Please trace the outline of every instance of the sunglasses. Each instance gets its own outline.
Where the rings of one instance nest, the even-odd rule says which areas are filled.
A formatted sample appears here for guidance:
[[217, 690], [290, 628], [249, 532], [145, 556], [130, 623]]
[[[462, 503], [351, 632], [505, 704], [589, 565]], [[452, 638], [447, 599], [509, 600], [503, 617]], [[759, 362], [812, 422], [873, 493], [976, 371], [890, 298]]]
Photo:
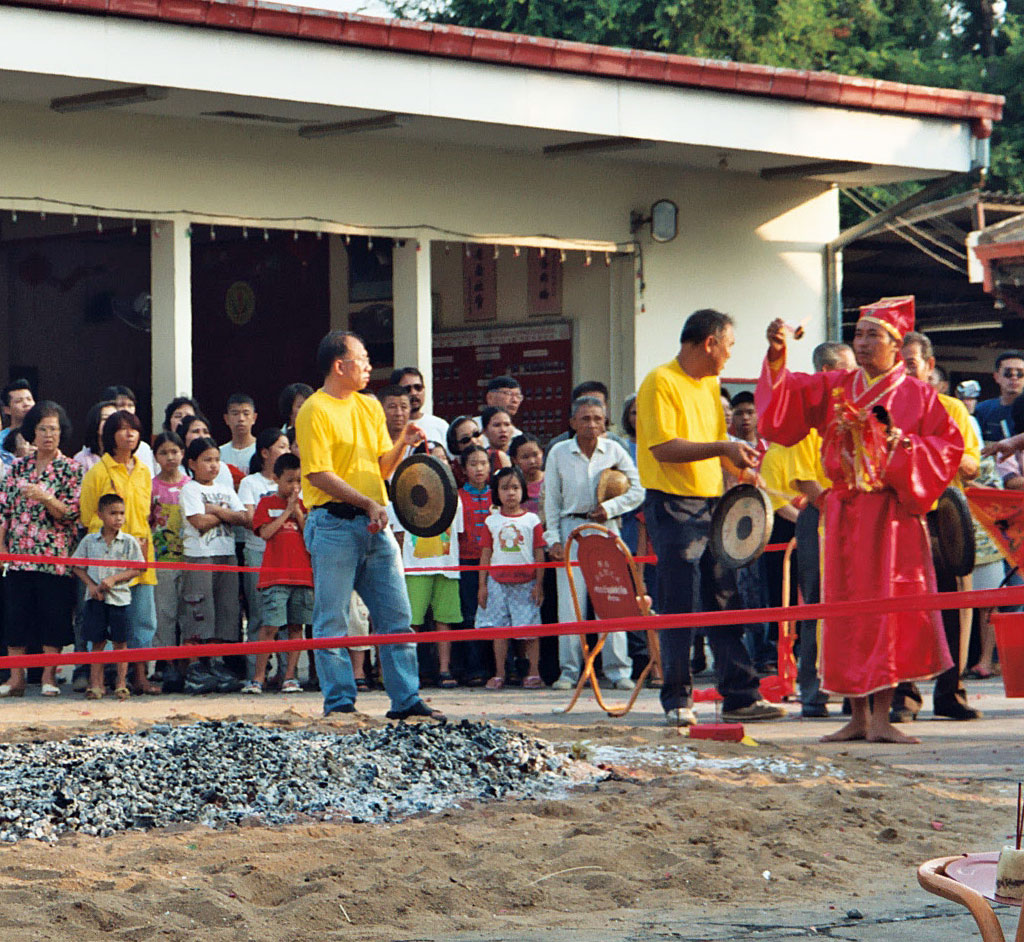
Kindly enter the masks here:
[[409, 384], [403, 384], [401, 388], [402, 388], [407, 392], [422, 392], [424, 389], [424, 383], [411, 383]]
[[460, 447], [468, 444], [473, 441], [473, 439], [481, 437], [483, 433], [481, 430], [477, 430], [467, 436], [464, 436], [457, 439], [457, 443]]
[[1008, 378], [1024, 378], [1024, 369], [1004, 369], [1002, 372], [1003, 377]]

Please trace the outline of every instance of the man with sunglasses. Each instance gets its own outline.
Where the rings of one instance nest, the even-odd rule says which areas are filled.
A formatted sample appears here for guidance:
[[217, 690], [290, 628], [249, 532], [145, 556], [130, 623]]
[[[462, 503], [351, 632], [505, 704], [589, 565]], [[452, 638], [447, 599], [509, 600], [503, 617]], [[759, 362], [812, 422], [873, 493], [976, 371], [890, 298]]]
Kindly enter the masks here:
[[402, 387], [409, 396], [410, 406], [410, 419], [422, 429], [428, 442], [444, 445], [446, 441], [448, 423], [436, 416], [423, 411], [426, 395], [425, 382], [422, 374], [416, 366], [407, 366], [394, 369], [389, 380], [389, 385]]
[[1024, 390], [1024, 352], [1016, 350], [1008, 350], [999, 354], [996, 360], [993, 377], [1000, 390], [999, 397], [979, 402], [975, 407], [974, 415], [981, 428], [982, 438], [984, 442], [995, 442], [1012, 437], [1016, 433], [1024, 430], [1014, 428], [1011, 413], [1013, 402]]

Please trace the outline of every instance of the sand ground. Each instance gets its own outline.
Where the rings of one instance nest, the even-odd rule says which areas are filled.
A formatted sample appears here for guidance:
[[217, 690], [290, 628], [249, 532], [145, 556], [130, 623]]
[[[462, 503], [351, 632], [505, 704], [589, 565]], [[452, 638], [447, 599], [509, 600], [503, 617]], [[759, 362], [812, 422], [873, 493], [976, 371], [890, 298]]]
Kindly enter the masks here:
[[[552, 691], [425, 691], [449, 715], [502, 723], [599, 758], [604, 747], [618, 747], [610, 779], [575, 791], [569, 800], [530, 800], [474, 805], [384, 826], [304, 821], [280, 828], [240, 827], [216, 832], [197, 826], [121, 834], [107, 840], [71, 835], [52, 846], [30, 841], [0, 847], [0, 922], [6, 939], [134, 939], [287, 940], [310, 937], [352, 940], [696, 939], [825, 937], [862, 940], [968, 938], [972, 923], [916, 887], [915, 866], [928, 858], [965, 851], [998, 849], [1011, 831], [1020, 759], [1021, 708], [992, 680], [971, 688], [987, 719], [966, 724], [920, 719], [912, 728], [925, 742], [917, 747], [818, 744], [815, 739], [837, 723], [800, 720], [795, 705], [789, 720], [748, 727], [758, 745], [688, 741], [663, 725], [656, 694], [645, 692], [629, 717], [611, 721], [587, 698], [570, 714], [556, 713], [568, 698]], [[48, 701], [33, 695], [0, 705], [0, 740], [56, 739], [73, 733], [138, 729], [152, 722], [231, 717], [292, 728], [322, 724], [341, 731], [382, 723], [387, 699], [377, 692], [359, 697], [360, 715], [324, 721], [318, 694], [144, 698], [128, 702], [87, 702], [72, 694]], [[678, 766], [680, 749], [698, 757], [749, 760], [738, 768]], [[864, 920], [847, 919], [850, 909], [861, 910]], [[711, 707], [698, 707], [703, 719], [713, 719]]]

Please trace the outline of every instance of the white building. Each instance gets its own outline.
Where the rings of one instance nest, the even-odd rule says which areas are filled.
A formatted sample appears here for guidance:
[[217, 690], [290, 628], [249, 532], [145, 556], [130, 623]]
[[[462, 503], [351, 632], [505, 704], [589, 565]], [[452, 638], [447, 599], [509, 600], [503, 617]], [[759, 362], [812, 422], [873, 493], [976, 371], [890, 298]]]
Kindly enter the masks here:
[[[312, 347], [330, 325], [365, 330], [376, 358], [415, 364], [431, 377], [433, 335], [470, 326], [484, 334], [438, 338], [437, 412], [450, 418], [478, 401], [482, 378], [514, 367], [545, 430], [560, 425], [568, 386], [585, 377], [605, 380], [619, 404], [649, 368], [674, 354], [683, 318], [697, 307], [717, 307], [735, 315], [739, 340], [728, 375], [755, 376], [763, 349], [763, 328], [774, 315], [809, 323], [801, 356], [826, 335], [824, 246], [838, 235], [837, 181], [848, 185], [937, 178], [981, 166], [1003, 101], [993, 96], [277, 6], [216, 0], [0, 0], [0, 318], [7, 339], [4, 374], [31, 374], [40, 394], [68, 403], [79, 418], [106, 383], [126, 382], [151, 399], [155, 418], [172, 395], [195, 391], [219, 417], [222, 397], [237, 388], [254, 391], [266, 418], [276, 418], [273, 392], [295, 379], [316, 384]], [[646, 216], [660, 199], [678, 206], [678, 237], [655, 243], [649, 224], [631, 228], [631, 213]], [[541, 298], [540, 270], [559, 282]], [[491, 319], [468, 319], [475, 306]]]

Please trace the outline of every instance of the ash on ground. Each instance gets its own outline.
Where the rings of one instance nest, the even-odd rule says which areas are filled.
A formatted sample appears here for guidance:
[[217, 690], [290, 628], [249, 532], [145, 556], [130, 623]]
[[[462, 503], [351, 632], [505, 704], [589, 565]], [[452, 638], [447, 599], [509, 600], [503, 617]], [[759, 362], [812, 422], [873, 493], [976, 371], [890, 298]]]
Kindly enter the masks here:
[[387, 822], [417, 813], [438, 811], [466, 801], [521, 797], [554, 797], [589, 775], [547, 743], [485, 723], [401, 724], [343, 735], [309, 730], [273, 730], [241, 723], [210, 721], [178, 726], [156, 725], [140, 733], [113, 733], [58, 741], [0, 745], [0, 841], [13, 842], [26, 838], [52, 842], [67, 831], [107, 837], [125, 829], [163, 827], [178, 822], [194, 822], [217, 828], [252, 818], [270, 826], [289, 823], [299, 815], [357, 822]]

